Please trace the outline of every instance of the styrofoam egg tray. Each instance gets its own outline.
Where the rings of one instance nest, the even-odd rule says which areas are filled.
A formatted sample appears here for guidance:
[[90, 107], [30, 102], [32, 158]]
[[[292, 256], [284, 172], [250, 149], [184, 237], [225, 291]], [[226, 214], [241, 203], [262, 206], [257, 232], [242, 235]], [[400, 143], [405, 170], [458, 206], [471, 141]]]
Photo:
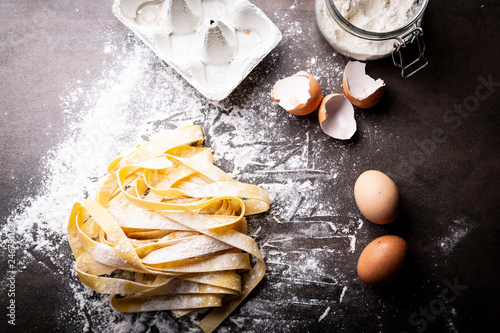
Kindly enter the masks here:
[[246, 0], [159, 0], [155, 1], [133, 0], [114, 0], [112, 9], [115, 16], [128, 27], [163, 60], [179, 72], [186, 80], [206, 97], [213, 100], [221, 100], [228, 96], [263, 58], [279, 43], [282, 37], [281, 32], [261, 10]]

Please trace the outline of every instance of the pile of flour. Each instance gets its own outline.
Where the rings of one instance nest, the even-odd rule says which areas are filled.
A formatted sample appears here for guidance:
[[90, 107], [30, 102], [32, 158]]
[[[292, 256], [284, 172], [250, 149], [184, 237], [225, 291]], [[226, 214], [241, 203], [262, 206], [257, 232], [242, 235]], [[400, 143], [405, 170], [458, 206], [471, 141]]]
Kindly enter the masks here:
[[[403, 0], [399, 1], [389, 0], [333, 0], [335, 6], [341, 15], [349, 22], [355, 26], [364, 30], [374, 32], [387, 32], [395, 30], [402, 27], [411, 20], [417, 11], [418, 7], [418, 0]], [[394, 40], [375, 42], [370, 41], [359, 38], [346, 31], [336, 23], [330, 13], [325, 1], [319, 1], [316, 7], [317, 22], [324, 36], [335, 49], [346, 56], [360, 60], [367, 60], [376, 59], [388, 54], [393, 50]]]
[[415, 13], [417, 8], [417, 0], [402, 0], [398, 1], [390, 0], [334, 0], [335, 5], [339, 11], [351, 24], [364, 30], [375, 32], [388, 32], [399, 28], [406, 24], [412, 17]]

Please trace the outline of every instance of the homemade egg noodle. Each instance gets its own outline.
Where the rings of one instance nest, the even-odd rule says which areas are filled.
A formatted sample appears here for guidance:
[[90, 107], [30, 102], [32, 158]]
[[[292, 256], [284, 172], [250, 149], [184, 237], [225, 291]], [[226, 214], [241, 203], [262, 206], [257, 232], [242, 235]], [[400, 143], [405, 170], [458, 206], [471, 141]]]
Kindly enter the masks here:
[[[254, 239], [248, 236], [245, 216], [269, 210], [269, 194], [257, 186], [237, 182], [214, 165], [211, 149], [198, 146], [204, 141], [200, 126], [188, 126], [167, 132], [158, 138], [138, 147], [131, 153], [112, 162], [109, 167], [107, 176], [99, 188], [95, 197], [74, 205], [68, 224], [68, 239], [76, 260], [74, 267], [82, 283], [100, 293], [111, 294], [111, 305], [121, 312], [138, 312], [171, 310], [174, 316], [180, 317], [195, 309], [215, 307], [198, 325], [206, 332], [211, 332], [235, 309], [263, 278], [266, 269], [262, 256]], [[250, 259], [250, 254], [256, 259], [253, 268]]]

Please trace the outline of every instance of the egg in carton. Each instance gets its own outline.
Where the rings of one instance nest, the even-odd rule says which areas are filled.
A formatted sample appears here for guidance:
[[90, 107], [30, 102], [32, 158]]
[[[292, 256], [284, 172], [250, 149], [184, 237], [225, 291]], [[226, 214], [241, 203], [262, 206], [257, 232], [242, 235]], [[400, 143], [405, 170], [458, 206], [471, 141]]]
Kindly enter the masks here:
[[151, 1], [137, 0], [114, 0], [112, 9], [115, 16], [131, 30], [164, 61], [172, 67], [203, 95], [211, 100], [222, 100], [232, 92], [252, 70], [280, 41], [282, 37], [281, 32], [263, 12], [247, 0], [162, 0]]

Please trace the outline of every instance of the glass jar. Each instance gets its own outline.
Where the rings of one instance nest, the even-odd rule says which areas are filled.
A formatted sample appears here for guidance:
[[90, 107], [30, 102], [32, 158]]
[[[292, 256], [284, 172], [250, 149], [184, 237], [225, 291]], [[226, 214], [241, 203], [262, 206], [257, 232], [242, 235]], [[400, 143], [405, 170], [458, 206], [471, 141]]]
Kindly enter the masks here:
[[[420, 26], [422, 21], [423, 15], [429, 0], [417, 0], [417, 6], [414, 15], [404, 24], [400, 27], [392, 31], [378, 32], [364, 30], [352, 24], [343, 16], [335, 5], [333, 0], [315, 0], [315, 15], [317, 24], [321, 32], [330, 45], [339, 53], [353, 59], [364, 61], [384, 58], [392, 54], [393, 61], [396, 66], [401, 69], [401, 76], [408, 77], [427, 65], [428, 61], [424, 58], [425, 44], [422, 37], [424, 32]], [[413, 45], [418, 52], [414, 59], [408, 61], [402, 52], [410, 45]]]

